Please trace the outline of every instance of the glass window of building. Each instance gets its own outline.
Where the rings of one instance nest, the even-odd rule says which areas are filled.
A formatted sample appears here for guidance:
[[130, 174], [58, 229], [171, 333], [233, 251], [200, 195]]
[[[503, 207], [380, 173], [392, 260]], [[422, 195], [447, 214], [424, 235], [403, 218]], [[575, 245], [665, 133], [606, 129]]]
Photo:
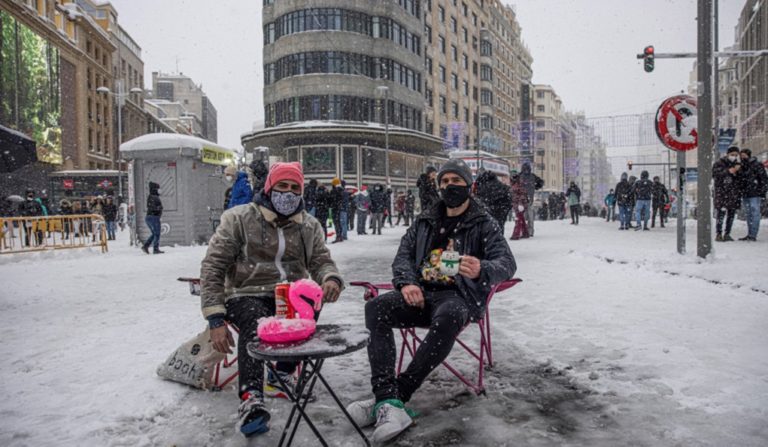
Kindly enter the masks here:
[[468, 69], [469, 67], [469, 62], [467, 54], [463, 53], [462, 56], [462, 65], [464, 69]]
[[446, 44], [445, 39], [443, 36], [439, 35], [438, 40], [439, 48], [441, 53], [445, 54], [446, 50]]
[[462, 31], [464, 43], [468, 43], [468, 31], [466, 27], [462, 27]]
[[324, 146], [322, 147], [303, 147], [303, 168], [305, 173], [322, 174], [336, 174], [336, 146]]
[[383, 176], [386, 174], [385, 170], [386, 156], [383, 150], [365, 147], [366, 148], [362, 148], [362, 159], [363, 175], [374, 175]]
[[430, 44], [432, 43], [432, 30], [431, 26], [425, 24], [425, 34], [427, 38], [427, 42]]
[[456, 102], [452, 102], [452, 110], [453, 118], [455, 119], [459, 119], [459, 106]]
[[467, 17], [468, 11], [468, 7], [466, 3], [464, 2], [462, 2], [462, 12], [465, 17]]
[[545, 112], [545, 106], [543, 105], [537, 105], [537, 112]]
[[442, 114], [446, 114], [447, 112], [446, 100], [445, 96], [441, 95], [439, 97], [439, 102], [440, 110]]
[[455, 45], [451, 45], [451, 49], [452, 59], [454, 61], [458, 61], [458, 51], [456, 46]]
[[451, 16], [450, 19], [450, 24], [451, 30], [455, 33], [457, 33], [458, 32], [457, 21], [455, 17]]
[[396, 152], [390, 152], [389, 157], [390, 168], [389, 172], [392, 177], [404, 178], [406, 175], [406, 157], [404, 154]]
[[451, 85], [454, 90], [458, 90], [458, 77], [456, 73], [451, 73]]
[[444, 66], [443, 65], [439, 65], [439, 76], [440, 82], [445, 83], [446, 81], [446, 70]]
[[445, 10], [442, 6], [438, 6], [438, 15], [439, 19], [441, 22], [445, 22]]
[[353, 175], [357, 173], [357, 146], [345, 146], [342, 150], [343, 164], [342, 169], [344, 174], [351, 174]]
[[463, 88], [463, 92], [464, 96], [468, 96], [469, 94], [469, 83], [466, 81], [462, 81]]

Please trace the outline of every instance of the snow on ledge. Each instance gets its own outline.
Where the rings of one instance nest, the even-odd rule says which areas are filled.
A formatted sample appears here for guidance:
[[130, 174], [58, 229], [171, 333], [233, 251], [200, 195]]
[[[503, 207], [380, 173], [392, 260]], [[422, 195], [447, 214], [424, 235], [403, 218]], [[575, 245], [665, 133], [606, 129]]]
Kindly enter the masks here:
[[120, 146], [120, 152], [130, 152], [146, 150], [174, 149], [187, 148], [202, 150], [204, 147], [217, 149], [235, 153], [235, 151], [204, 139], [187, 135], [171, 133], [154, 133], [144, 135], [128, 141], [124, 143]]

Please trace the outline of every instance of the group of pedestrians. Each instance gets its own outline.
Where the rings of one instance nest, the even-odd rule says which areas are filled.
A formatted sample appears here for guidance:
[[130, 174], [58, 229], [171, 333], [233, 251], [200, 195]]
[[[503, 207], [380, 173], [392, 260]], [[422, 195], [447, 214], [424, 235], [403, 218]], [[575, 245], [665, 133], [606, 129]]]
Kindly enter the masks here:
[[[615, 219], [615, 208], [618, 207], [618, 217], [620, 224], [619, 230], [628, 230], [632, 228], [637, 231], [643, 230], [647, 231], [655, 227], [657, 215], [659, 219], [659, 225], [663, 228], [668, 216], [672, 201], [667, 189], [657, 175], [650, 181], [648, 171], [643, 170], [640, 179], [629, 177], [627, 173], [622, 173], [619, 183], [609, 192], [604, 201], [607, 210], [606, 215], [607, 223]], [[636, 225], [632, 226], [632, 218], [634, 214]], [[647, 225], [650, 219], [651, 226]]]
[[714, 182], [714, 204], [716, 212], [716, 241], [725, 242], [734, 240], [731, 236], [732, 225], [738, 209], [743, 206], [748, 229], [747, 235], [739, 239], [743, 241], [756, 241], [759, 229], [762, 203], [768, 192], [768, 175], [763, 164], [753, 157], [750, 149], [740, 149], [733, 145], [728, 149], [726, 154], [715, 162], [712, 169], [712, 174]]

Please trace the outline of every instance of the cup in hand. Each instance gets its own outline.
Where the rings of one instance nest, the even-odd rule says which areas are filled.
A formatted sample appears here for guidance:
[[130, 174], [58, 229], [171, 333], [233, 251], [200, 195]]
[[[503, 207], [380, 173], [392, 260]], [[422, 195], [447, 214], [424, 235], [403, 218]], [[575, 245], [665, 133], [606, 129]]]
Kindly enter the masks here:
[[442, 252], [441, 256], [440, 267], [440, 271], [442, 275], [449, 276], [454, 276], [458, 274], [461, 257], [459, 253], [455, 251], [446, 250]]

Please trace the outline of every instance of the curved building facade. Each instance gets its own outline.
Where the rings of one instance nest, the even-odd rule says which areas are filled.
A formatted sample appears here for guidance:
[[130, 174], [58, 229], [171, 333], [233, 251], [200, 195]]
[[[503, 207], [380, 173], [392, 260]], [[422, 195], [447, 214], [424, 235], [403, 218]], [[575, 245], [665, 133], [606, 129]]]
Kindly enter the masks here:
[[310, 2], [295, 0], [264, 0], [263, 15], [264, 46], [263, 50], [265, 129], [243, 135], [242, 140], [246, 150], [259, 146], [269, 146], [271, 156], [288, 161], [302, 161], [307, 176], [321, 180], [339, 177], [352, 184], [389, 183], [397, 188], [414, 186], [417, 177], [427, 164], [435, 164], [434, 156], [441, 155], [442, 145], [439, 139], [424, 132], [424, 50], [421, 2], [417, 0], [317, 0]]

